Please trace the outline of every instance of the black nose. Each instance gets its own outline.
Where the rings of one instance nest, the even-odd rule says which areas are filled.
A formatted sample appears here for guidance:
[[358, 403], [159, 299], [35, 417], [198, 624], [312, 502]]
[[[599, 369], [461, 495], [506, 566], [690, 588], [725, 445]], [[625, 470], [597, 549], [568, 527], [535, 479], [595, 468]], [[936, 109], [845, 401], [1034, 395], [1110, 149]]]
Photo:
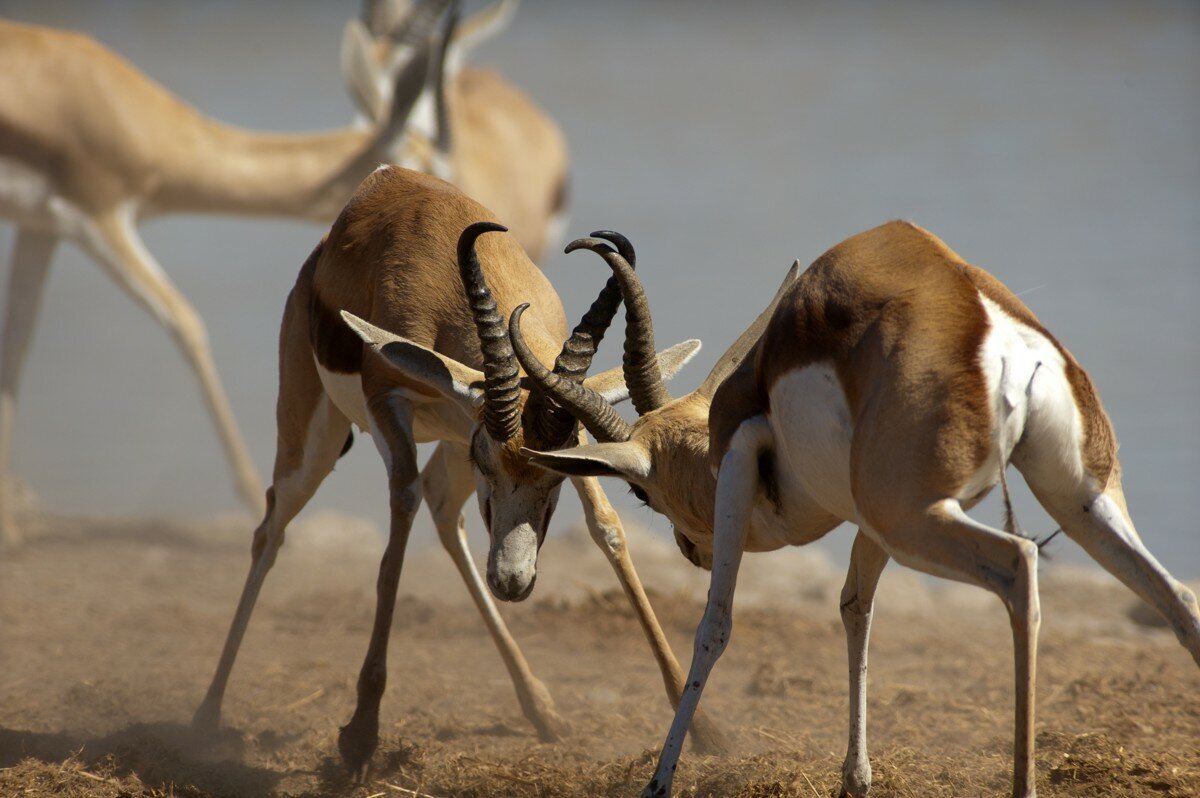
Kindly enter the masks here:
[[522, 585], [519, 579], [514, 576], [504, 578], [496, 577], [489, 572], [487, 580], [492, 593], [497, 599], [508, 602], [519, 602], [525, 600], [532, 592], [537, 580], [536, 573], [527, 585]]

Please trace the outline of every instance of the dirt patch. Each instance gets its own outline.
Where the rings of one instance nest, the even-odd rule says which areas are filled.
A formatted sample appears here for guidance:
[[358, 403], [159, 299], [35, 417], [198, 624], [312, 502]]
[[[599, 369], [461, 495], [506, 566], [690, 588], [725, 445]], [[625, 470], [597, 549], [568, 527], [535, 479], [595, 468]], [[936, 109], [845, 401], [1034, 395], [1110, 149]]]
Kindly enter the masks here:
[[[215, 738], [197, 738], [186, 725], [208, 681], [247, 566], [251, 522], [236, 518], [211, 521], [66, 519], [30, 513], [28, 546], [0, 562], [0, 795], [133, 796], [618, 796], [639, 794], [671, 717], [650, 652], [600, 553], [581, 534], [553, 536], [544, 549], [535, 598], [501, 610], [538, 676], [547, 684], [572, 731], [560, 744], [540, 744], [521, 715], [505, 671], [452, 566], [440, 550], [413, 552], [406, 563], [392, 644], [379, 750], [364, 784], [349, 783], [336, 756], [335, 734], [353, 708], [355, 678], [368, 638], [381, 538], [359, 521], [320, 513], [295, 526], [261, 597], [226, 699], [225, 729]], [[1132, 595], [1106, 576], [1051, 566], [1044, 573], [1038, 716], [1038, 790], [1044, 796], [1200, 796], [1200, 672], [1167, 630], [1140, 622]], [[705, 694], [704, 707], [727, 731], [737, 749], [727, 757], [684, 756], [676, 781], [677, 796], [835, 796], [846, 732], [845, 648], [837, 607], [838, 569], [811, 552], [750, 556], [740, 582], [733, 639]], [[993, 598], [967, 588], [936, 586], [895, 567], [883, 577], [871, 653], [870, 735], [877, 796], [1002, 795], [1009, 791], [1012, 722], [1011, 643], [1004, 611]], [[686, 660], [708, 578], [680, 558], [670, 543], [635, 535], [633, 553], [675, 650]]]

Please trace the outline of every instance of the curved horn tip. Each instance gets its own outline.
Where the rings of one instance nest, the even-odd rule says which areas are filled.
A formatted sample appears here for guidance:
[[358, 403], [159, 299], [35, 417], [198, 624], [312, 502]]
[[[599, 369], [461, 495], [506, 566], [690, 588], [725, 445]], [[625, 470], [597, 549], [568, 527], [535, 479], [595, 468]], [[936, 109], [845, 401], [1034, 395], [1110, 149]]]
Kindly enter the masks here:
[[472, 253], [476, 240], [482, 235], [489, 232], [508, 232], [508, 228], [496, 222], [480, 221], [467, 226], [460, 235], [457, 246], [457, 253], [460, 263], [465, 262]]
[[588, 249], [601, 254], [608, 252], [615, 252], [607, 242], [594, 238], [587, 237], [576, 239], [568, 244], [564, 249], [564, 253], [567, 254], [580, 249]]
[[510, 315], [510, 328], [514, 326], [519, 326], [521, 317], [526, 310], [530, 307], [530, 303], [526, 302], [515, 307]]
[[500, 223], [488, 221], [480, 221], [471, 224], [466, 227], [460, 235], [460, 239], [469, 235], [475, 238], [487, 232], [509, 232], [508, 228]]
[[627, 237], [615, 231], [609, 230], [593, 231], [590, 235], [594, 237], [603, 239], [615, 245], [619, 253], [634, 267], [636, 266], [636, 253], [633, 246]]

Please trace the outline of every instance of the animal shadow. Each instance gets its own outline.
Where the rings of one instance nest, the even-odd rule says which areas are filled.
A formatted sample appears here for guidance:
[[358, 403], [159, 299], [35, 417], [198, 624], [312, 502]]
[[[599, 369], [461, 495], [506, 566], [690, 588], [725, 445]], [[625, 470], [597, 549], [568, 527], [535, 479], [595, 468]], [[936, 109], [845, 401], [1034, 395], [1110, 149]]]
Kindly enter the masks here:
[[246, 765], [240, 762], [246, 747], [244, 738], [237, 731], [225, 730], [214, 735], [197, 733], [188, 726], [174, 723], [136, 723], [104, 737], [90, 738], [64, 733], [43, 733], [0, 728], [0, 768], [11, 767], [30, 757], [51, 765], [74, 759], [87, 767], [99, 767], [115, 776], [135, 775], [146, 785], [170, 792], [177, 786], [188, 786], [207, 793], [226, 795], [261, 795], [270, 793], [284, 774]]

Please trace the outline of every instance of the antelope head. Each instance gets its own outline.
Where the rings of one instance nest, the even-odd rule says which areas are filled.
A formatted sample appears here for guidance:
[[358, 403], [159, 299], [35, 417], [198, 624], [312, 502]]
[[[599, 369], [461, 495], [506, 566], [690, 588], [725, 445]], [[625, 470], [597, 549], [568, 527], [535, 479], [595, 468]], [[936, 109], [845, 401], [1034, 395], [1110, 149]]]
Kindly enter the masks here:
[[[588, 377], [586, 371], [622, 299], [620, 286], [611, 278], [565, 343], [550, 369], [543, 365], [523, 337], [519, 337], [520, 362], [475, 252], [475, 239], [488, 232], [507, 232], [507, 228], [493, 222], [478, 222], [464, 229], [456, 249], [460, 274], [482, 355], [482, 371], [378, 328], [343, 311], [343, 316], [367, 343], [409, 379], [432, 388], [470, 420], [469, 451], [476, 482], [476, 494], [490, 537], [487, 571], [488, 585], [497, 599], [522, 601], [532, 590], [536, 576], [536, 559], [557, 502], [564, 475], [535, 466], [524, 453], [528, 451], [553, 451], [579, 443], [582, 437], [573, 412], [541, 384], [573, 387], [599, 399], [612, 414], [611, 405], [629, 397], [621, 368]], [[655, 371], [671, 377], [699, 350], [699, 341], [686, 341], [655, 356]], [[520, 363], [537, 370], [538, 379], [522, 380]], [[511, 323], [519, 325], [528, 304], [514, 309]]]
[[[359, 115], [360, 124], [373, 130], [377, 161], [398, 163], [449, 179], [450, 129], [445, 94], [447, 61], [458, 26], [458, 3], [451, 0], [427, 0], [417, 3], [391, 2], [365, 2], [361, 18], [351, 18], [344, 29], [341, 53], [342, 75]], [[439, 20], [444, 20], [438, 31]]]
[[626, 305], [626, 332], [623, 367], [626, 384], [639, 418], [632, 425], [617, 414], [606, 397], [584, 383], [563, 381], [538, 364], [524, 341], [517, 313], [509, 326], [516, 357], [539, 389], [576, 417], [598, 443], [550, 451], [527, 448], [521, 451], [531, 462], [565, 476], [610, 476], [625, 480], [638, 500], [671, 519], [680, 548], [693, 563], [710, 568], [715, 477], [709, 462], [709, 411], [712, 389], [720, 380], [722, 363], [698, 390], [674, 400], [669, 394], [655, 354], [654, 335], [648, 301], [633, 268], [634, 254], [627, 240], [607, 230], [574, 242], [566, 249], [589, 249], [601, 256], [612, 270]]

